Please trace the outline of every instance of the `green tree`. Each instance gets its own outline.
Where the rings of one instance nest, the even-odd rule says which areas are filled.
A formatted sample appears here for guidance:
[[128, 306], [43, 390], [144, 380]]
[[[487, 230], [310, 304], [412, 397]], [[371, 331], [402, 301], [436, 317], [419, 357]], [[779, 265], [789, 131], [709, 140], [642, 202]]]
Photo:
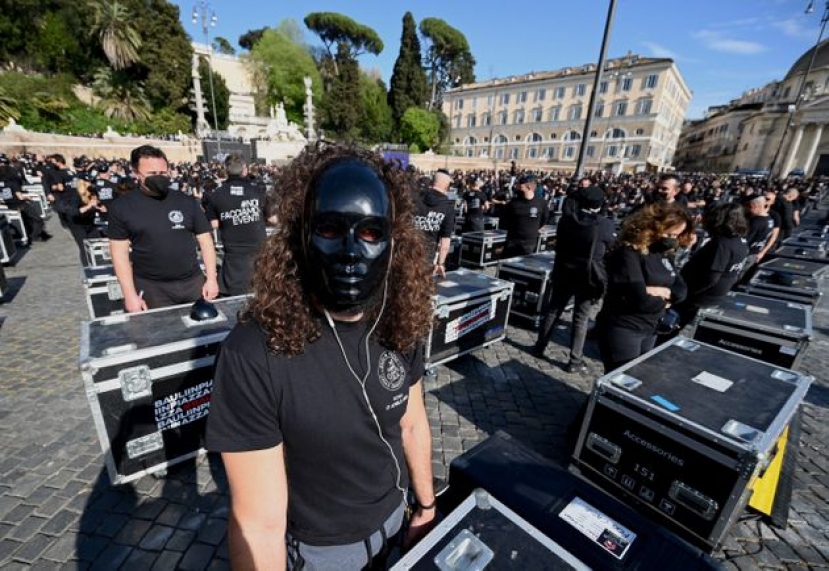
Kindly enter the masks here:
[[322, 92], [322, 81], [314, 61], [306, 47], [284, 33], [281, 25], [276, 29], [267, 29], [253, 48], [250, 56], [257, 93], [261, 94], [262, 103], [260, 112], [279, 102], [283, 101], [288, 119], [301, 124], [303, 119], [303, 106], [305, 102], [305, 94], [304, 77], [310, 76], [312, 80], [312, 90], [317, 100]]
[[38, 62], [42, 70], [52, 72], [66, 72], [71, 70], [73, 59], [79, 55], [81, 50], [78, 39], [74, 33], [67, 26], [61, 15], [55, 12], [50, 12], [43, 15], [40, 26], [37, 30], [33, 43], [29, 46], [34, 60]]
[[125, 4], [116, 0], [90, 0], [89, 5], [92, 12], [92, 20], [90, 28], [90, 34], [97, 37], [111, 67], [116, 70], [124, 69], [139, 61], [139, 50], [141, 46], [141, 37], [133, 26], [133, 17]]
[[235, 49], [226, 38], [219, 36], [214, 39], [212, 46], [214, 50], [218, 53], [228, 55], [235, 55], [236, 51]]
[[427, 80], [421, 64], [421, 49], [416, 29], [416, 24], [411, 12], [406, 12], [403, 19], [403, 28], [399, 55], [395, 63], [390, 82], [388, 101], [392, 111], [395, 129], [399, 128], [400, 121], [407, 108], [425, 105], [427, 99]]
[[193, 51], [189, 37], [181, 25], [179, 18], [179, 8], [165, 0], [130, 0], [130, 10], [136, 17], [135, 27], [139, 31], [142, 41], [139, 52], [140, 62], [128, 69], [131, 78], [137, 82], [142, 83], [153, 109], [159, 109], [170, 106], [187, 114], [188, 95], [192, 84], [191, 70]]
[[434, 147], [438, 144], [438, 138], [440, 127], [440, 123], [438, 117], [433, 113], [420, 107], [410, 107], [404, 114], [401, 120], [400, 129], [401, 140], [408, 145], [417, 147], [417, 149], [422, 151]]
[[388, 142], [391, 136], [392, 128], [392, 111], [388, 104], [386, 88], [383, 82], [379, 77], [379, 73], [374, 77], [361, 71], [360, 78], [360, 88], [362, 103], [362, 114], [359, 122], [360, 138], [363, 142], [370, 143]]
[[19, 120], [21, 115], [19, 108], [19, 103], [16, 99], [6, 92], [7, 91], [0, 85], [0, 126], [8, 123], [9, 119]]
[[142, 85], [130, 80], [125, 74], [103, 66], [96, 72], [93, 88], [95, 92], [100, 98], [97, 105], [104, 113], [106, 117], [125, 121], [148, 120], [151, 115], [151, 107]]
[[429, 104], [430, 109], [440, 106], [443, 94], [446, 89], [475, 81], [474, 70], [475, 60], [471, 53], [467, 40], [463, 33], [438, 18], [426, 18], [420, 22], [420, 32], [428, 42], [425, 59], [426, 66], [429, 71], [429, 82], [431, 93]]
[[254, 46], [261, 38], [265, 31], [269, 29], [267, 26], [262, 28], [249, 30], [244, 34], [239, 37], [238, 42], [239, 46], [244, 49], [249, 51], [253, 49]]
[[356, 60], [357, 56], [367, 52], [376, 55], [382, 52], [384, 45], [378, 34], [371, 28], [357, 22], [345, 15], [331, 12], [315, 12], [307, 15], [304, 20], [305, 25], [321, 38], [329, 56], [334, 60], [334, 74], [339, 76], [339, 59], [332, 51], [333, 46], [337, 45], [337, 56], [342, 56], [342, 58]]
[[213, 72], [212, 77], [213, 92], [211, 94], [210, 81], [210, 68], [208, 62], [205, 58], [199, 58], [199, 72], [203, 95], [206, 101], [205, 110], [208, 122], [213, 127], [215, 126], [213, 113], [214, 97], [218, 129], [221, 130], [226, 130], [229, 123], [229, 103], [230, 93], [224, 80], [220, 74]]
[[359, 121], [363, 114], [363, 103], [360, 94], [360, 83], [359, 66], [355, 58], [351, 57], [347, 48], [339, 48], [335, 59], [339, 73], [334, 79], [330, 90], [326, 95], [324, 107], [326, 120], [325, 125], [327, 130], [333, 131], [340, 140], [349, 141], [357, 140], [359, 133]]

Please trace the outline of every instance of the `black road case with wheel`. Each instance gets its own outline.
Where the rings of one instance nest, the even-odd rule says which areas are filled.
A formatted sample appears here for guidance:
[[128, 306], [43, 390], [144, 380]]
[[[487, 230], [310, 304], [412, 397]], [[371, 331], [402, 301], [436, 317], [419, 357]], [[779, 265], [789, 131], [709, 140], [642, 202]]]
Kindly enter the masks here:
[[0, 264], [8, 264], [13, 262], [17, 255], [17, 249], [14, 237], [14, 232], [10, 225], [6, 216], [0, 213]]
[[742, 287], [746, 293], [791, 302], [814, 306], [818, 304], [822, 294], [820, 290], [818, 280], [810, 277], [764, 270], [760, 270], [752, 278], [749, 283]]
[[555, 248], [556, 237], [557, 233], [557, 226], [546, 225], [540, 228], [535, 251], [536, 253], [543, 252], [553, 252]]
[[498, 278], [514, 283], [513, 298], [510, 313], [517, 316], [527, 319], [532, 322], [533, 326], [538, 327], [543, 319], [544, 306], [549, 294], [551, 279], [555, 256], [553, 252], [546, 252], [502, 260], [498, 267]]
[[248, 300], [247, 295], [215, 300], [219, 316], [211, 321], [194, 322], [189, 318], [191, 304], [183, 305], [131, 314], [117, 315], [82, 323], [80, 369], [111, 483], [121, 484], [197, 456], [202, 449], [205, 423], [209, 408], [213, 382], [213, 364], [220, 345], [236, 322], [238, 313]]
[[822, 278], [829, 270], [829, 265], [823, 263], [813, 262], [788, 258], [778, 258], [763, 262], [759, 266], [760, 270], [779, 272], [815, 278]]
[[825, 250], [810, 249], [802, 246], [783, 246], [772, 253], [775, 257], [780, 258], [791, 259], [824, 264], [829, 264], [829, 253]]
[[466, 267], [481, 268], [496, 265], [499, 261], [505, 245], [507, 232], [503, 230], [484, 230], [486, 231], [470, 232], [462, 235], [461, 265]]
[[777, 442], [793, 418], [813, 379], [805, 375], [679, 336], [599, 379], [590, 397], [574, 455], [575, 464], [583, 475], [696, 545], [709, 550], [716, 549], [746, 506], [757, 480], [775, 457]]
[[465, 269], [448, 273], [436, 282], [437, 290], [433, 300], [433, 321], [425, 349], [425, 359], [428, 366], [432, 367], [456, 358], [464, 354], [504, 339], [505, 335], [513, 289], [512, 283]]
[[736, 292], [732, 292], [714, 306], [701, 309], [697, 318], [693, 337], [703, 342], [787, 368], [797, 368], [812, 335], [812, 307], [796, 303]]

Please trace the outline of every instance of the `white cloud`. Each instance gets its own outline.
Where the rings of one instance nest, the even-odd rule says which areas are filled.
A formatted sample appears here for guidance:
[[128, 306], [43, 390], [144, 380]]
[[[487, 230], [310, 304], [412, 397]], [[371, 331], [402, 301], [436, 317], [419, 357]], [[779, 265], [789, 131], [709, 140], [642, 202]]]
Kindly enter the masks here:
[[658, 58], [668, 58], [676, 60], [681, 58], [674, 52], [668, 48], [660, 44], [653, 42], [645, 41], [647, 42], [641, 42], [643, 46], [650, 50], [650, 56]]
[[741, 55], [752, 55], [767, 51], [767, 47], [757, 42], [741, 40], [730, 38], [719, 32], [711, 30], [700, 30], [693, 34], [694, 38], [700, 41], [709, 49], [726, 53]]
[[774, 23], [773, 26], [781, 31], [787, 36], [799, 39], [814, 39], [814, 32], [811, 28], [804, 26], [804, 24], [799, 18], [790, 18], [790, 19], [779, 21]]

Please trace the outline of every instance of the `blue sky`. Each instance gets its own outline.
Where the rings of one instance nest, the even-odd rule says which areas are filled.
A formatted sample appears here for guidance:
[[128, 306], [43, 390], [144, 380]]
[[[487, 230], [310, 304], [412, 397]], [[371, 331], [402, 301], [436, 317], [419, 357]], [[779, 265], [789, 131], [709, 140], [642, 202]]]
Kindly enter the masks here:
[[[609, 0], [477, 0], [408, 0], [284, 0], [266, 3], [259, 0], [212, 0], [208, 3], [217, 14], [218, 24], [210, 34], [226, 37], [236, 48], [238, 37], [249, 29], [277, 24], [284, 19], [295, 19], [301, 26], [305, 14], [315, 11], [338, 11], [376, 30], [386, 45], [380, 56], [362, 56], [361, 65], [365, 68], [378, 68], [387, 83], [398, 53], [403, 14], [411, 10], [417, 22], [426, 17], [440, 17], [465, 34], [477, 61], [476, 75], [479, 80], [596, 62]], [[813, 46], [819, 32], [824, 2], [816, 2], [815, 13], [804, 14], [808, 0], [618, 0], [608, 55], [615, 58], [629, 51], [646, 56], [673, 57], [693, 94], [687, 118], [700, 118], [708, 106], [725, 103], [749, 88], [761, 86], [774, 79], [782, 79], [797, 58]], [[191, 24], [193, 1], [173, 0], [180, 6], [185, 30], [201, 42], [201, 28]], [[308, 43], [319, 44], [318, 38], [306, 30]]]

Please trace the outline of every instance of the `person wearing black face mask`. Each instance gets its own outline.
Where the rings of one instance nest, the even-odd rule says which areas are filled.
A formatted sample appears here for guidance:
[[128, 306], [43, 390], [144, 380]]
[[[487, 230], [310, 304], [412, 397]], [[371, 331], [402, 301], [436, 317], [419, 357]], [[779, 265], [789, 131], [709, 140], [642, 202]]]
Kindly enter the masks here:
[[217, 361], [205, 444], [210, 451], [221, 452], [230, 487], [231, 507], [228, 533], [232, 568], [270, 569], [384, 569], [388, 547], [401, 533], [405, 491], [410, 486], [417, 502], [406, 536], [408, 542], [418, 539], [434, 522], [435, 502], [431, 470], [430, 434], [419, 380], [423, 370], [421, 339], [429, 330], [432, 283], [421, 232], [414, 227], [410, 175], [367, 151], [318, 143], [305, 149], [275, 184], [283, 192], [277, 215], [281, 223], [279, 233], [265, 242], [255, 264], [251, 305], [224, 343]]
[[[139, 187], [110, 204], [108, 231], [113, 266], [124, 296], [126, 311], [133, 312], [192, 302], [202, 297], [210, 301], [218, 295], [216, 256], [209, 222], [196, 201], [177, 191], [171, 191], [167, 158], [160, 149], [147, 145], [132, 150], [131, 163]], [[196, 246], [201, 250], [205, 273], [199, 268]]]
[[602, 359], [606, 374], [650, 350], [655, 346], [657, 326], [670, 306], [684, 299], [686, 292], [685, 283], [673, 266], [672, 253], [677, 247], [686, 245], [693, 234], [693, 223], [687, 211], [675, 205], [653, 204], [642, 207], [623, 221], [618, 247], [612, 250], [606, 259], [608, 285], [603, 307], [597, 318], [597, 328]]

